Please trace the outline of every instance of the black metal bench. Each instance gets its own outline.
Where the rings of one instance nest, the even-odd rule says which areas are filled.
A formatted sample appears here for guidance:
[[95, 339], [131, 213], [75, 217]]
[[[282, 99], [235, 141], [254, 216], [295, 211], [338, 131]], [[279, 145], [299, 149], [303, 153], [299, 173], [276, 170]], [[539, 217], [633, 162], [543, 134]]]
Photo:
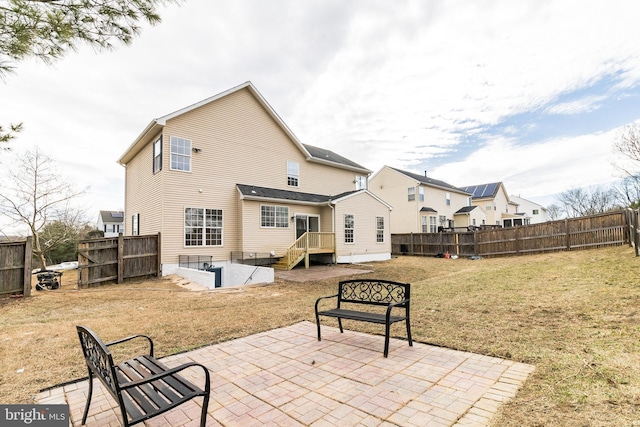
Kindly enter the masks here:
[[[343, 332], [342, 319], [355, 320], [386, 325], [385, 334], [384, 357], [388, 356], [390, 330], [391, 324], [404, 321], [406, 326], [409, 345], [413, 346], [410, 327], [410, 284], [384, 280], [370, 279], [339, 281], [338, 294], [319, 298], [315, 302], [315, 314], [319, 342], [321, 339], [320, 316], [325, 316], [337, 318], [341, 334]], [[363, 305], [386, 306], [386, 313], [380, 313], [349, 309], [345, 309], [342, 303], [349, 303]], [[319, 304], [323, 299], [337, 298], [337, 308], [319, 311]], [[402, 309], [402, 315], [391, 315], [393, 308]]]
[[[141, 422], [168, 411], [198, 396], [203, 396], [200, 426], [206, 426], [206, 417], [210, 391], [210, 379], [208, 370], [201, 364], [189, 363], [170, 369], [153, 357], [153, 341], [147, 335], [136, 335], [110, 342], [105, 344], [94, 332], [84, 326], [76, 326], [89, 374], [89, 390], [82, 423], [85, 424], [91, 401], [94, 376], [98, 377], [119, 405], [125, 427]], [[112, 355], [108, 347], [142, 337], [149, 342], [149, 354], [135, 357], [118, 364], [114, 364]], [[203, 369], [205, 376], [205, 385], [202, 390], [177, 374], [188, 367], [198, 367]]]

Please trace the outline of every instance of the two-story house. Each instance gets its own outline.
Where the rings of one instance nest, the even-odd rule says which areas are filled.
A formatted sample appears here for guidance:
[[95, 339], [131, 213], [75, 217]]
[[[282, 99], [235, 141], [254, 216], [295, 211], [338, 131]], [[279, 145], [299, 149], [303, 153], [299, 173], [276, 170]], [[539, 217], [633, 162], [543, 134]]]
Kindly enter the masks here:
[[421, 175], [388, 166], [384, 166], [369, 179], [369, 187], [370, 191], [390, 204], [393, 208], [391, 215], [391, 233], [428, 233], [456, 227], [466, 227], [482, 224], [486, 217], [483, 209], [472, 206], [471, 201], [472, 194], [445, 182], [430, 177], [425, 174]]
[[118, 160], [125, 168], [125, 222], [127, 235], [161, 233], [162, 274], [171, 274], [179, 265], [180, 255], [210, 256], [216, 266], [223, 268], [225, 285], [251, 282], [252, 278], [233, 273], [232, 253], [251, 255], [265, 254], [285, 260], [282, 268], [290, 268], [302, 260], [315, 256], [326, 262], [358, 262], [389, 259], [391, 253], [390, 230], [390, 206], [367, 190], [368, 169], [331, 151], [301, 143], [250, 81], [224, 92], [151, 121]]
[[124, 233], [124, 212], [120, 211], [105, 211], [101, 210], [99, 213], [97, 223], [97, 229], [98, 229], [104, 232], [104, 237], [117, 237], [121, 232]]
[[472, 194], [471, 204], [481, 207], [486, 211], [486, 225], [508, 227], [528, 224], [529, 218], [525, 215], [518, 213], [518, 205], [510, 199], [503, 183], [501, 182], [495, 182], [486, 184], [461, 187], [464, 191]]
[[546, 222], [549, 220], [547, 216], [547, 209], [543, 206], [537, 203], [523, 198], [515, 195], [511, 195], [510, 200], [518, 205], [517, 208], [517, 213], [521, 215], [525, 218], [529, 219], [529, 224], [536, 224]]

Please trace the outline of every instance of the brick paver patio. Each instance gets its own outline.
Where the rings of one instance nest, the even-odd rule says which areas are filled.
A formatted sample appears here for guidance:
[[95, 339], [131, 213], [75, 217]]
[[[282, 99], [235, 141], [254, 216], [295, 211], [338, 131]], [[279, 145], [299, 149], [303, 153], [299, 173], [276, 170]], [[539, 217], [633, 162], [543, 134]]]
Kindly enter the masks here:
[[[211, 371], [211, 397], [208, 409], [207, 426], [452, 426], [486, 426], [501, 404], [515, 395], [519, 387], [533, 370], [533, 366], [506, 360], [417, 343], [410, 348], [405, 340], [391, 339], [389, 358], [382, 356], [384, 337], [345, 330], [342, 335], [337, 328], [323, 326], [323, 341], [317, 341], [315, 324], [308, 321], [164, 358], [163, 362], [172, 367], [192, 360], [204, 365]], [[37, 403], [44, 404], [66, 403], [70, 405], [70, 421], [73, 426], [80, 425], [88, 388], [87, 380], [43, 391], [38, 397]], [[93, 395], [87, 426], [121, 426], [120, 415], [113, 399], [96, 379]], [[148, 426], [198, 426], [202, 399], [197, 399], [144, 423]], [[204, 383], [195, 369], [189, 379], [198, 384]]]

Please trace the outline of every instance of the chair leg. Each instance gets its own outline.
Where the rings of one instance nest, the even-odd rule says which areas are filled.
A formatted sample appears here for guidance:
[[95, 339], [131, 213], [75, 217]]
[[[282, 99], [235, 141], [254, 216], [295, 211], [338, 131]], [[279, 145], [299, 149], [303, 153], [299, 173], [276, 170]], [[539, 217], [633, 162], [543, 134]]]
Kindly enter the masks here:
[[316, 317], [317, 333], [318, 341], [321, 341], [321, 335], [320, 322], [318, 314], [316, 312]]
[[209, 400], [209, 396], [208, 394], [204, 396], [202, 409], [201, 416], [200, 427], [206, 427], [206, 422], [207, 412]]
[[386, 324], [385, 333], [385, 339], [384, 352], [384, 356], [385, 358], [388, 357], [389, 348], [390, 324], [388, 323]]
[[89, 387], [86, 405], [85, 408], [82, 420], [82, 425], [85, 425], [91, 401], [93, 388], [93, 376], [92, 371], [88, 368], [89, 374]]

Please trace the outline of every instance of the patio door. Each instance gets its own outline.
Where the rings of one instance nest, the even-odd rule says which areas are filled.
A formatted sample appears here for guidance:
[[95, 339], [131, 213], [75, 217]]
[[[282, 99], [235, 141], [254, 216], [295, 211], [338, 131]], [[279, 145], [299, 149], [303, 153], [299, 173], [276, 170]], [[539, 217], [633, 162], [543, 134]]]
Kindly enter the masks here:
[[306, 232], [320, 232], [319, 221], [319, 216], [303, 215], [295, 214], [296, 234], [296, 239], [303, 235]]

